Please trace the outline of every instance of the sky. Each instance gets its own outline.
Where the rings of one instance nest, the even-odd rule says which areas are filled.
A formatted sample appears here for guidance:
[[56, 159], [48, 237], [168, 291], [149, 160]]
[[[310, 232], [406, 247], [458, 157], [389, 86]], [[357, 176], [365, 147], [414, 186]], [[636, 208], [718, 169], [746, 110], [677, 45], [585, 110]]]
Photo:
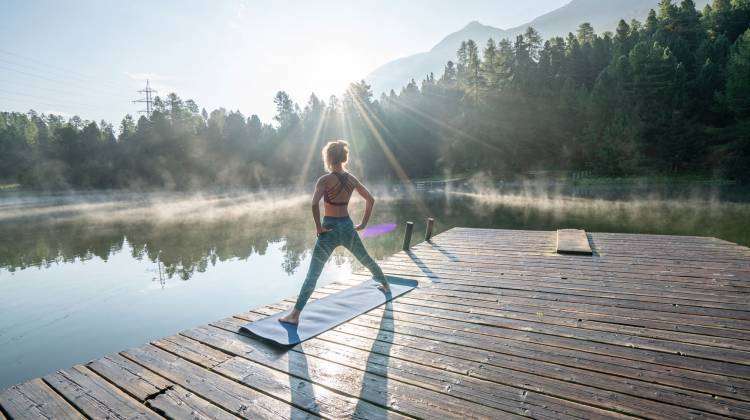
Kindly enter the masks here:
[[447, 35], [476, 19], [484, 24], [504, 28], [517, 26], [565, 4], [570, 0], [478, 0], [458, 2], [454, 0], [303, 1], [207, 0], [127, 0], [74, 0], [63, 2], [48, 0], [4, 0], [0, 50], [0, 111], [37, 111], [98, 121], [103, 119], [117, 126], [125, 114], [137, 115], [144, 105], [133, 103], [148, 78], [161, 97], [173, 91], [184, 99], [192, 99], [209, 111], [221, 107], [248, 115], [256, 114], [269, 123], [274, 115], [273, 98], [277, 91], [284, 90], [303, 107], [312, 92], [325, 100], [332, 94], [340, 95], [349, 83], [359, 80], [381, 65], [400, 57], [428, 50]]

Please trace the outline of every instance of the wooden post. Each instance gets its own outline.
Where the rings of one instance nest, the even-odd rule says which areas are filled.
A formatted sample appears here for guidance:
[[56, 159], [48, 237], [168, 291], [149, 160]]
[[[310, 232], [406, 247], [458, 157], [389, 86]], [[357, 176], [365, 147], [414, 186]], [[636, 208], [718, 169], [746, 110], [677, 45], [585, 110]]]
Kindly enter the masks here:
[[425, 241], [430, 241], [430, 240], [432, 236], [434, 223], [434, 218], [428, 218], [427, 221], [427, 225], [425, 235]]
[[407, 221], [403, 245], [403, 250], [405, 251], [409, 249], [410, 247], [412, 233], [413, 227], [413, 222], [409, 221]]

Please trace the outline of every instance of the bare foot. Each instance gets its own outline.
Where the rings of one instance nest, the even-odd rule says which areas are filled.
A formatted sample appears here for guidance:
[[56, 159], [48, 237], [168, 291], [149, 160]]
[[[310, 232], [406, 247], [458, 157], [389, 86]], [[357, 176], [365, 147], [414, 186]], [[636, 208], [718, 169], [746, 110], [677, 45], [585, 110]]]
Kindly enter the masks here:
[[391, 292], [390, 287], [388, 283], [384, 283], [386, 284], [381, 284], [376, 287], [385, 293], [389, 293]]
[[279, 322], [284, 323], [295, 325], [299, 324], [300, 311], [299, 311], [295, 309], [291, 312], [285, 316], [282, 317], [278, 319]]

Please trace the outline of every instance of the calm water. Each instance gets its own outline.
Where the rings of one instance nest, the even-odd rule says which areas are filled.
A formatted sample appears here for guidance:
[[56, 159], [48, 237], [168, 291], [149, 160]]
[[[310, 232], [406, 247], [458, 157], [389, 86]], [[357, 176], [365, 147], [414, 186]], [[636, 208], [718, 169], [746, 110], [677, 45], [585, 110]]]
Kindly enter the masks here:
[[[0, 195], [0, 388], [123, 349], [296, 294], [303, 280], [314, 238], [307, 196], [277, 192], [187, 195], [167, 194]], [[377, 233], [366, 237], [364, 242], [377, 259], [399, 250], [405, 220], [415, 220], [415, 243], [424, 229], [424, 217], [435, 216], [437, 232], [456, 226], [531, 229], [583, 228], [592, 231], [681, 234], [714, 236], [750, 246], [750, 208], [747, 191], [737, 187], [573, 187], [546, 185], [540, 187], [491, 185], [463, 192], [445, 191], [410, 193], [393, 189], [380, 195], [371, 225], [381, 225]], [[319, 285], [347, 275], [357, 265], [342, 251], [328, 263]], [[356, 200], [353, 212], [355, 219], [361, 214], [362, 203]]]

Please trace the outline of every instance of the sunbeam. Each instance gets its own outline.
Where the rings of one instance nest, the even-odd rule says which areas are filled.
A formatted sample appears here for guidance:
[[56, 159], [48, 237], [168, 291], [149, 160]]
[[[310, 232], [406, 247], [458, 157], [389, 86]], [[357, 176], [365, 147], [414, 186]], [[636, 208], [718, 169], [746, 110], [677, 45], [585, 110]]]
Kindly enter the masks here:
[[[361, 99], [350, 90], [350, 95], [353, 99], [353, 104], [359, 111], [367, 127], [372, 133], [385, 155], [388, 162], [399, 178], [402, 182], [408, 194], [414, 201], [419, 210], [423, 215], [427, 216], [429, 211], [423, 201], [419, 196], [411, 180], [394, 154], [386, 143], [380, 132], [373, 122], [373, 119], [377, 120], [377, 118], [366, 105], [361, 103]], [[378, 120], [379, 126], [383, 124]]]
[[395, 98], [391, 98], [390, 101], [395, 105], [424, 119], [461, 136], [461, 137], [497, 152], [502, 152], [502, 149], [496, 146], [483, 141], [448, 124], [421, 111]]
[[307, 152], [304, 164], [300, 173], [300, 177], [297, 183], [297, 188], [302, 188], [305, 182], [308, 178], [308, 175], [314, 155], [316, 150], [318, 150], [321, 138], [321, 134], [327, 125], [329, 110], [327, 107], [321, 114], [315, 130], [315, 133]]

